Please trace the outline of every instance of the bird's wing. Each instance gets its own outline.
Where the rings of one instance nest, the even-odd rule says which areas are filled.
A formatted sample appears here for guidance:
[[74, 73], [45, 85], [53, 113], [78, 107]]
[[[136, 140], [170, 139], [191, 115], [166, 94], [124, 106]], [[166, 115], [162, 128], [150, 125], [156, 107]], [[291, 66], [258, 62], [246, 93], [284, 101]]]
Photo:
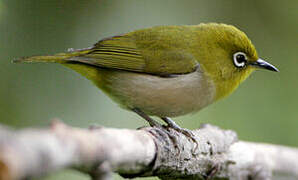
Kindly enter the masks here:
[[[172, 48], [168, 42], [159, 42], [161, 38], [156, 37], [150, 38], [152, 42], [145, 40], [138, 40], [135, 36], [127, 34], [129, 35], [117, 36], [112, 37], [100, 41], [87, 51], [88, 53], [79, 56], [73, 57], [67, 60], [76, 61], [100, 67], [116, 69], [151, 74], [163, 76], [164, 75], [180, 74], [184, 74], [192, 72], [196, 70], [198, 63], [191, 53], [186, 52], [181, 48]], [[159, 45], [163, 43], [167, 45]]]

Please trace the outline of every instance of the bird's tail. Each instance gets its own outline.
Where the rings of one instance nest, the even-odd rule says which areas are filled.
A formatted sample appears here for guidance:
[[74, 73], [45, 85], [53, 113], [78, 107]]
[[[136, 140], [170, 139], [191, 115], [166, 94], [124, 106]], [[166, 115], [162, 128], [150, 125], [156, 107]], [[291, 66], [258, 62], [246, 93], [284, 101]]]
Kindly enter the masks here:
[[58, 63], [66, 63], [70, 58], [83, 55], [89, 53], [91, 49], [92, 48], [86, 48], [88, 49], [74, 50], [69, 50], [68, 52], [64, 53], [60, 53], [52, 55], [37, 56], [23, 57], [15, 59], [11, 62], [18, 63], [28, 63], [41, 62]]

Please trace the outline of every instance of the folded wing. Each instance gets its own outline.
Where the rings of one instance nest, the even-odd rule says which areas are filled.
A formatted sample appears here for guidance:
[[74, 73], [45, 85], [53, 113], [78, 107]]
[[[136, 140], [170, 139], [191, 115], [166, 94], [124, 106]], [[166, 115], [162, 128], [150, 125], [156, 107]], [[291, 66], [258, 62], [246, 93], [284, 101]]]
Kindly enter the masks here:
[[189, 73], [195, 71], [198, 66], [198, 63], [191, 53], [189, 53], [180, 48], [173, 48], [166, 46], [161, 46], [157, 43], [168, 43], [166, 42], [159, 42], [160, 40], [156, 37], [152, 40], [152, 44], [148, 45], [148, 40], [146, 42], [136, 38], [132, 35], [124, 35], [122, 36], [117, 36], [109, 38], [102, 40], [95, 44], [93, 48], [89, 49], [86, 54], [83, 54], [79, 56], [74, 56], [67, 59], [69, 61], [74, 61], [105, 68], [117, 69], [122, 70], [144, 73], [159, 75], [184, 74]]

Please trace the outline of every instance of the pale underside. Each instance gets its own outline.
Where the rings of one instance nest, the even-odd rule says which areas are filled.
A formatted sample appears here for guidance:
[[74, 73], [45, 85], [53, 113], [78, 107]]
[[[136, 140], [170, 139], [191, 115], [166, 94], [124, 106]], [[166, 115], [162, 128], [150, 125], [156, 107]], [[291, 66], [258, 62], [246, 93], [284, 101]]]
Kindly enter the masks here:
[[163, 77], [152, 75], [118, 70], [107, 70], [99, 68], [99, 74], [101, 74], [101, 82], [100, 88], [104, 91], [114, 100], [124, 108], [129, 109], [138, 108], [147, 114], [160, 117], [174, 117], [198, 111], [209, 104], [213, 102], [215, 94], [215, 88], [212, 81], [202, 74], [204, 73], [199, 68], [194, 72], [187, 74], [179, 75], [175, 75], [172, 77]]

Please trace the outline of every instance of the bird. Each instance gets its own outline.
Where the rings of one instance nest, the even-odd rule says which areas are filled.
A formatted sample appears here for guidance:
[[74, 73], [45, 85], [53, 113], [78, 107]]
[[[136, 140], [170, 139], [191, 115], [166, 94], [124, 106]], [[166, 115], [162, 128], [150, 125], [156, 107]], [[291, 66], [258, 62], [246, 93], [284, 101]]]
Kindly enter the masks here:
[[100, 89], [121, 107], [134, 112], [146, 120], [151, 126], [161, 127], [160, 123], [153, 119], [152, 116], [159, 117], [171, 128], [184, 134], [194, 140], [193, 135], [189, 130], [182, 128], [170, 118], [197, 112], [203, 108], [229, 95], [256, 69], [263, 69], [278, 72], [278, 69], [259, 57], [255, 47], [245, 33], [232, 25], [217, 23], [202, 23], [197, 25], [182, 25], [160, 26], [137, 30], [124, 34], [106, 38], [99, 41], [91, 47], [80, 49], [71, 49], [67, 52], [50, 55], [25, 57], [17, 58], [12, 62], [47, 62], [58, 63], [75, 71], [90, 80]]

